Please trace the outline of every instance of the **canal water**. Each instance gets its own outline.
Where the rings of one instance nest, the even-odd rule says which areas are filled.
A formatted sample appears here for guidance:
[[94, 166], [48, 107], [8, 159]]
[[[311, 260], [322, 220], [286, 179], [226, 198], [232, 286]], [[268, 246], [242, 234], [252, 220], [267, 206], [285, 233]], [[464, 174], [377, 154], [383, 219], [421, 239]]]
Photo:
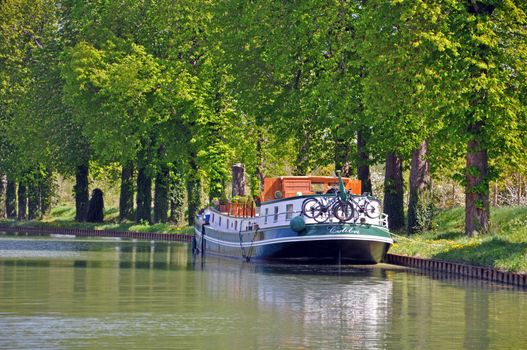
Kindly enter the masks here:
[[527, 346], [527, 291], [466, 279], [450, 279], [443, 275], [432, 276], [388, 265], [364, 266], [321, 266], [256, 264], [218, 258], [194, 259], [187, 244], [53, 237], [8, 236], [0, 234], [0, 349], [463, 349], [521, 349]]

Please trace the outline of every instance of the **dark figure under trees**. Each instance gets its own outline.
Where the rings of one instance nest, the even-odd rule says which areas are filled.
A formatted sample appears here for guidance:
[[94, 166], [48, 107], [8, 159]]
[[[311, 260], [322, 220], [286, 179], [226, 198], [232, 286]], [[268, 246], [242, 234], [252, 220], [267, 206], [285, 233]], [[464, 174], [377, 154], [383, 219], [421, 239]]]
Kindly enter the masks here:
[[104, 207], [103, 190], [97, 188], [92, 191], [92, 194], [88, 204], [88, 209], [86, 217], [86, 222], [95, 222], [99, 223], [103, 222], [104, 218]]

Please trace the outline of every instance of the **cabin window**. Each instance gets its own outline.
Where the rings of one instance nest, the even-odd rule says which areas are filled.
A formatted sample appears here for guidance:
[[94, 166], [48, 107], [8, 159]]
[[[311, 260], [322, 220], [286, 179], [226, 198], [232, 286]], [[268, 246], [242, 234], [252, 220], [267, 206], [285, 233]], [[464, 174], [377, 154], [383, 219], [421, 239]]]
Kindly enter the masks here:
[[227, 219], [226, 226], [227, 230], [229, 227], [229, 219]]
[[286, 207], [286, 220], [290, 221], [293, 215], [293, 204], [287, 204]]
[[212, 214], [212, 222], [214, 222], [215, 216], [216, 215]]
[[222, 218], [220, 215], [219, 220], [219, 226], [221, 227], [222, 222]]
[[277, 222], [278, 220], [278, 213], [279, 209], [278, 206], [275, 206], [274, 209], [274, 222]]
[[237, 230], [237, 221], [235, 221], [235, 225], [234, 226], [235, 230]]
[[265, 217], [264, 222], [266, 225], [268, 221], [269, 209], [270, 208], [266, 208], [265, 211]]

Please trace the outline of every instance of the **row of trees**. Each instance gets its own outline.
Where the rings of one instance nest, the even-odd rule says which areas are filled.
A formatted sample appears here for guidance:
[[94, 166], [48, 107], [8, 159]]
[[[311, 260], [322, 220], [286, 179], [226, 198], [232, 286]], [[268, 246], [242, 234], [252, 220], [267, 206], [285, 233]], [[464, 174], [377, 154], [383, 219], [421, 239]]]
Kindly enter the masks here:
[[[277, 1], [207, 0], [169, 1], [96, 0], [83, 2], [68, 0], [5, 0], [0, 3], [0, 172], [7, 177], [6, 206], [12, 206], [18, 182], [18, 204], [25, 208], [24, 197], [32, 203], [30, 218], [49, 209], [49, 180], [55, 172], [76, 178], [77, 221], [85, 220], [90, 172], [121, 173], [120, 218], [160, 223], [180, 215], [185, 187], [189, 199], [188, 218], [191, 222], [203, 191], [211, 198], [222, 196], [230, 177], [230, 164], [244, 162], [255, 195], [264, 177], [288, 173], [302, 175], [333, 167], [362, 180], [364, 192], [371, 192], [370, 164], [385, 163], [384, 204], [392, 230], [422, 231], [427, 224], [421, 219], [434, 173], [455, 177], [466, 189], [466, 234], [471, 235], [488, 231], [489, 183], [510, 172], [524, 173], [527, 141], [526, 99], [527, 77], [527, 5], [521, 1], [394, 0], [390, 1]], [[404, 218], [403, 168], [410, 168], [408, 219]]]

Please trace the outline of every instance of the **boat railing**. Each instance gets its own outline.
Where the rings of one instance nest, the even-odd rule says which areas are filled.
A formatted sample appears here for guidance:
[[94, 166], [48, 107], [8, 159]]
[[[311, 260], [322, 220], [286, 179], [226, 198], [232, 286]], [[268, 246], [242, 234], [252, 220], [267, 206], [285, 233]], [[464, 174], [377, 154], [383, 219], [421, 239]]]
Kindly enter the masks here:
[[382, 213], [381, 212], [380, 221], [380, 226], [387, 228], [388, 228], [388, 214]]
[[[307, 209], [309, 207], [308, 202], [314, 203], [313, 202], [321, 203], [321, 206], [317, 206], [317, 207], [311, 216], [317, 212], [326, 216], [321, 219], [330, 222], [341, 222], [339, 219], [334, 216], [334, 207], [343, 202], [348, 205], [351, 205], [353, 209], [351, 218], [342, 222], [348, 223], [371, 224], [388, 228], [388, 215], [383, 213], [381, 202], [375, 197], [369, 194], [357, 195], [347, 193], [348, 197], [345, 202], [338, 197], [338, 193], [333, 193], [329, 194], [319, 194], [307, 197], [301, 205]], [[321, 222], [320, 220], [316, 220], [314, 221]], [[304, 213], [309, 217], [308, 213]]]
[[[282, 218], [285, 217], [285, 221], [289, 221], [298, 216], [302, 216], [306, 220], [308, 224], [315, 223], [320, 223], [313, 219], [305, 217], [303, 211], [301, 210], [299, 211], [283, 211], [276, 213], [271, 213], [267, 215], [261, 214], [257, 217], [252, 219], [252, 221], [259, 225], [266, 225], [283, 222]], [[383, 227], [388, 228], [388, 214], [381, 213], [379, 217], [374, 219], [363, 216], [365, 215], [355, 216], [350, 220], [343, 222], [337, 218], [331, 215], [325, 223], [335, 224], [338, 223], [354, 224], [377, 225]]]
[[[311, 218], [305, 217], [302, 210], [298, 211], [282, 211], [275, 213], [271, 213], [266, 215], [261, 213], [259, 216], [243, 218], [242, 222], [248, 222], [251, 226], [255, 224], [261, 227], [276, 224], [282, 224], [285, 222], [289, 222], [294, 218], [298, 216], [303, 216], [307, 224], [321, 223]], [[374, 219], [363, 216], [355, 216], [350, 220], [344, 222], [340, 220], [332, 215], [324, 223], [336, 224], [340, 223], [351, 224], [375, 225], [388, 228], [388, 215], [383, 213], [379, 217]]]
[[[269, 213], [266, 215], [261, 212], [257, 217], [256, 214], [256, 208], [244, 207], [237, 207], [233, 205], [229, 207], [221, 207], [219, 208], [214, 208], [216, 213], [235, 220], [241, 220], [238, 227], [245, 231], [246, 230], [252, 230], [254, 225], [258, 225], [259, 227], [263, 227], [275, 224], [282, 224], [291, 220], [297, 216], [303, 216], [307, 224], [321, 223], [311, 218], [305, 217], [302, 210], [294, 210], [274, 212]], [[347, 221], [343, 222], [332, 215], [329, 216], [326, 223], [336, 224], [337, 223], [376, 225], [383, 227], [388, 228], [388, 215], [382, 212], [378, 218], [369, 218], [361, 214]]]

